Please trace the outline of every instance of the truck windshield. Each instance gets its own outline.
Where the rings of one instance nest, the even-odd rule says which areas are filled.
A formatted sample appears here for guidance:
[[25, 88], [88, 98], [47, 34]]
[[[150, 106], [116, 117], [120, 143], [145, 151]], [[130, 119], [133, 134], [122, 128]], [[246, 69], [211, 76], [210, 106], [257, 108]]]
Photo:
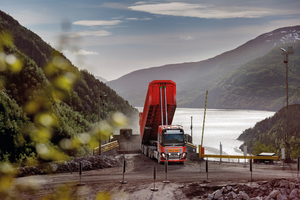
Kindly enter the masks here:
[[166, 130], [163, 135], [162, 141], [163, 143], [163, 145], [168, 146], [183, 146], [184, 144], [184, 135], [183, 130]]

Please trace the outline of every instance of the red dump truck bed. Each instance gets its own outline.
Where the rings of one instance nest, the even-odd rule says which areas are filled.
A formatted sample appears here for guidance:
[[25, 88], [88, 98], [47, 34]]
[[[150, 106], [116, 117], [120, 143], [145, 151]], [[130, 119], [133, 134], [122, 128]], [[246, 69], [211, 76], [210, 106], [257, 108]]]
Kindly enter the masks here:
[[139, 124], [140, 124], [140, 128], [141, 144], [149, 144], [149, 140], [157, 140], [158, 126], [161, 125], [168, 125], [172, 124], [172, 122], [176, 108], [176, 83], [170, 80], [155, 80], [149, 83], [148, 91], [146, 97], [143, 111], [140, 115], [140, 119]]

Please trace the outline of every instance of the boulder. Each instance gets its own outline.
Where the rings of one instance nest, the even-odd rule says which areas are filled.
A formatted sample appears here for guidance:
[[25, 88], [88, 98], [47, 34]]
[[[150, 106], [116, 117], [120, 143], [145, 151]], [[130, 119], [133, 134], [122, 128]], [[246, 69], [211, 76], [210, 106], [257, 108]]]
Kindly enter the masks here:
[[220, 199], [218, 198], [222, 197], [222, 193], [221, 190], [218, 190], [214, 192], [214, 199]]
[[280, 191], [278, 190], [274, 190], [267, 196], [274, 199], [276, 198], [279, 193], [280, 195]]
[[298, 193], [298, 189], [293, 189], [290, 194], [289, 197], [291, 199], [299, 199]]

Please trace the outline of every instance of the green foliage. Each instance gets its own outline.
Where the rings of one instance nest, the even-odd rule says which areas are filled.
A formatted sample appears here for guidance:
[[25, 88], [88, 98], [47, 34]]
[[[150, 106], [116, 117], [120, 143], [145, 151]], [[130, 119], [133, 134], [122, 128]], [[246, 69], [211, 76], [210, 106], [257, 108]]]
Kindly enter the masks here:
[[0, 160], [6, 160], [11, 162], [22, 161], [22, 155], [30, 154], [34, 151], [34, 147], [32, 143], [26, 137], [26, 130], [33, 125], [26, 116], [22, 109], [18, 106], [14, 100], [10, 100], [7, 96], [0, 92], [0, 152]]
[[[242, 145], [247, 145], [253, 153], [259, 153], [263, 151], [275, 152], [278, 156], [280, 153], [280, 148], [285, 147], [286, 149], [287, 129], [287, 116], [286, 107], [283, 107], [271, 117], [259, 122], [252, 128], [245, 130], [238, 138], [238, 140], [243, 140], [244, 144]], [[290, 152], [292, 158], [297, 158], [300, 154], [300, 118], [300, 104], [295, 104], [293, 105], [289, 105], [288, 126], [288, 135], [290, 146], [291, 154]]]
[[[4, 92], [1, 96], [0, 103], [1, 110], [0, 133], [0, 161], [6, 161], [22, 163], [32, 163], [35, 159], [49, 160], [64, 159], [63, 152], [70, 155], [76, 154], [76, 148], [81, 148], [84, 141], [84, 134], [94, 130], [90, 137], [91, 141], [94, 137], [97, 141], [100, 133], [93, 128], [98, 120], [98, 102], [99, 96], [103, 96], [100, 100], [100, 116], [102, 120], [111, 117], [115, 111], [119, 111], [129, 116], [137, 114], [137, 111], [102, 82], [98, 81], [94, 76], [85, 70], [78, 70], [64, 55], [47, 44], [38, 36], [20, 25], [18, 22], [8, 15], [0, 11], [0, 89]], [[51, 152], [55, 152], [61, 156], [51, 157]], [[99, 144], [95, 143], [89, 144], [91, 148]]]
[[254, 146], [253, 149], [253, 154], [259, 154], [263, 152], [276, 152], [276, 149], [272, 146], [274, 145], [270, 144], [267, 146], [264, 144], [263, 144], [259, 141], [257, 141]]

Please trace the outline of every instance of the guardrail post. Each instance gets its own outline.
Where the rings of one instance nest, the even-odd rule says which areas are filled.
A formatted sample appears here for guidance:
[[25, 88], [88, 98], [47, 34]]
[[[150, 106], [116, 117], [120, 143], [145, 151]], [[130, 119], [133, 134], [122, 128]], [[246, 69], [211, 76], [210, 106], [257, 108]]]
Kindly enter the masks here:
[[300, 166], [300, 155], [297, 160], [297, 182], [300, 182], [299, 174]]
[[[220, 154], [222, 157], [222, 145], [220, 141]], [[222, 162], [222, 158], [220, 156], [220, 164]]]
[[152, 190], [150, 191], [158, 191], [158, 188], [155, 187], [156, 171], [156, 167], [154, 167], [153, 175], [154, 183], [154, 187], [150, 189]]
[[81, 186], [86, 184], [82, 183], [81, 179], [82, 171], [82, 163], [80, 160], [79, 167], [79, 172], [80, 182], [76, 185]]
[[164, 179], [163, 183], [169, 183], [171, 182], [167, 180], [167, 176], [168, 166], [168, 155], [167, 157], [164, 164], [166, 165], [164, 165], [165, 173], [165, 181]]
[[207, 176], [206, 183], [207, 183], [211, 182], [208, 180], [208, 158], [206, 161], [206, 170]]
[[126, 184], [127, 182], [128, 181], [124, 181], [124, 176], [126, 169], [126, 162], [124, 158], [123, 165], [123, 180], [119, 182], [122, 184]]
[[251, 156], [250, 163], [250, 167], [251, 177], [250, 182], [252, 182], [252, 158]]
[[282, 158], [282, 167], [284, 171], [284, 167], [285, 153], [285, 148], [281, 148], [281, 152], [282, 156], [281, 154]]

